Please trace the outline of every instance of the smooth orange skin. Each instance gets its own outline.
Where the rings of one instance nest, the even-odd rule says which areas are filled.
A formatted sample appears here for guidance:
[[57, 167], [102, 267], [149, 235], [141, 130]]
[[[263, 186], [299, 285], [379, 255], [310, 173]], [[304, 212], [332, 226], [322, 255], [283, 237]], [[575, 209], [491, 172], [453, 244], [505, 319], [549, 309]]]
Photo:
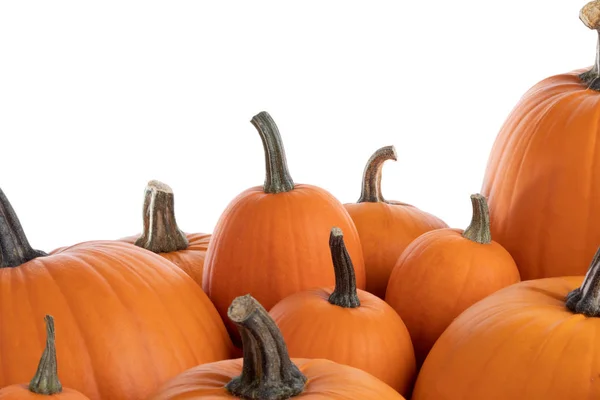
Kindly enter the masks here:
[[600, 197], [600, 177], [597, 171], [600, 163], [598, 115], [600, 111], [600, 93], [586, 88], [577, 76], [581, 71], [550, 77], [537, 84], [526, 93], [509, 116], [497, 137], [488, 161], [482, 192], [488, 199], [493, 237], [512, 254], [520, 270], [522, 280], [585, 274], [600, 241], [600, 209], [597, 205]]
[[[187, 233], [186, 236], [189, 242], [188, 249], [171, 252], [156, 253], [159, 255], [172, 262], [189, 275], [198, 285], [202, 286], [203, 268], [207, 249], [211, 239], [211, 234], [199, 233]], [[140, 235], [136, 235], [120, 239], [120, 240], [129, 243], [134, 244]]]
[[88, 397], [77, 391], [67, 388], [63, 388], [62, 392], [51, 396], [38, 394], [29, 391], [28, 384], [16, 384], [0, 389], [0, 400], [67, 400], [90, 400]]
[[328, 243], [331, 229], [336, 226], [342, 229], [346, 246], [354, 264], [358, 288], [365, 289], [365, 270], [360, 240], [353, 222], [341, 203], [333, 195], [322, 189], [314, 186], [298, 184], [292, 191], [275, 194], [265, 194], [261, 186], [248, 189], [233, 199], [221, 216], [214, 230], [204, 264], [203, 288], [217, 308], [234, 340], [239, 340], [239, 333], [227, 316], [227, 309], [235, 297], [250, 294], [268, 310], [285, 297], [297, 292], [317, 287], [333, 286], [335, 282], [334, 271], [331, 265], [331, 255]]
[[364, 202], [344, 205], [354, 222], [360, 238], [365, 262], [366, 278], [366, 290], [371, 293], [383, 299], [385, 294], [390, 275], [400, 255], [411, 242], [423, 233], [436, 229], [447, 228], [447, 224], [438, 218], [411, 205], [397, 202], [391, 204], [380, 202]]
[[221, 319], [208, 298], [197, 284], [174, 264], [155, 254], [126, 243], [115, 241], [97, 241], [84, 243], [58, 250], [50, 256], [37, 258], [18, 267], [0, 269], [0, 387], [29, 381], [35, 372], [45, 345], [45, 333], [38, 324], [48, 313], [57, 321], [56, 343], [61, 383], [82, 393], [94, 400], [117, 399], [144, 399], [162, 383], [183, 371], [201, 363], [227, 359], [232, 352], [232, 345]]
[[591, 400], [600, 398], [600, 360], [595, 349], [600, 339], [600, 318], [590, 318], [572, 313], [566, 309], [564, 299], [568, 292], [581, 285], [583, 277], [567, 277], [526, 281], [501, 290], [471, 307], [455, 320], [437, 342], [423, 366], [416, 384], [413, 400], [495, 400], [516, 399], [539, 400], [563, 400], [568, 399]]
[[[348, 400], [400, 400], [405, 399], [389, 386], [364, 371], [327, 360], [291, 359], [308, 379], [304, 392], [291, 399]], [[163, 385], [159, 391], [147, 400], [179, 400], [204, 399], [208, 400], [229, 399], [239, 399], [227, 392], [224, 386], [233, 378], [240, 375], [242, 370], [242, 359], [235, 359], [199, 366], [184, 373]]]
[[420, 366], [431, 348], [442, 333], [457, 316], [473, 304], [500, 289], [519, 282], [519, 273], [513, 259], [505, 249], [494, 241], [488, 244], [480, 244], [462, 237], [462, 230], [454, 229], [442, 229], [425, 233], [409, 245], [398, 261], [391, 275], [386, 294], [386, 300], [399, 314], [409, 330], [414, 345], [417, 362]]
[[356, 308], [344, 308], [330, 304], [328, 300], [334, 288], [323, 288], [297, 293], [279, 302], [269, 313], [280, 329], [287, 345], [290, 356], [294, 358], [325, 359], [357, 368], [367, 372], [386, 383], [403, 395], [409, 395], [416, 376], [415, 358], [412, 344], [408, 330], [396, 312], [381, 299], [365, 291], [357, 290], [361, 305]]

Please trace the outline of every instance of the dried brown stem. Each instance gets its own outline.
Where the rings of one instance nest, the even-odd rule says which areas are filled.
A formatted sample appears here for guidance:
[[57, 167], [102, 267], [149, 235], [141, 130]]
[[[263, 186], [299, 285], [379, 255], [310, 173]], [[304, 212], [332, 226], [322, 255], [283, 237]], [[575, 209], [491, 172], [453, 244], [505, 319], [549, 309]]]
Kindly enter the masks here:
[[335, 289], [328, 299], [331, 304], [346, 308], [355, 308], [360, 306], [360, 301], [357, 293], [355, 273], [353, 265], [343, 239], [343, 231], [339, 228], [335, 227], [331, 230], [329, 242], [331, 253], [335, 274]]
[[472, 219], [470, 225], [464, 230], [463, 237], [481, 244], [487, 244], [491, 242], [490, 220], [488, 207], [486, 199], [482, 194], [472, 194], [471, 199], [473, 210]]
[[368, 202], [387, 202], [382, 195], [381, 187], [383, 163], [388, 160], [397, 160], [397, 154], [394, 146], [386, 146], [377, 150], [369, 159], [364, 170], [363, 174], [361, 195], [357, 203]]
[[35, 375], [29, 384], [29, 390], [34, 393], [44, 395], [54, 395], [62, 392], [62, 385], [58, 378], [57, 369], [57, 360], [55, 342], [55, 336], [54, 321], [52, 316], [46, 315], [44, 319], [46, 324], [46, 331], [47, 335], [46, 342], [46, 346], [41, 358]]
[[588, 317], [600, 317], [600, 247], [596, 253], [581, 286], [573, 291], [569, 292], [566, 298], [566, 307], [571, 311], [575, 313], [582, 314]]

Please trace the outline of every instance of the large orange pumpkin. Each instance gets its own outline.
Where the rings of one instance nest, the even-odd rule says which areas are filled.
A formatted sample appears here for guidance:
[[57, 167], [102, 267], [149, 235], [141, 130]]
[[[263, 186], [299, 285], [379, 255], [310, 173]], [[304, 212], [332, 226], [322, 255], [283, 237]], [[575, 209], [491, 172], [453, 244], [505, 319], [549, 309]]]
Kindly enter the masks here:
[[208, 298], [197, 284], [174, 264], [153, 253], [126, 243], [115, 241], [88, 242], [57, 250], [50, 255], [31, 249], [15, 213], [4, 194], [0, 191], [0, 365], [0, 387], [27, 381], [38, 362], [44, 341], [38, 323], [44, 315], [51, 314], [61, 322], [61, 335], [56, 347], [61, 359], [61, 380], [66, 386], [79, 391], [92, 399], [143, 399], [169, 378], [197, 364], [225, 359], [230, 356], [232, 346], [222, 321]]
[[525, 281], [501, 290], [472, 306], [457, 318], [441, 336], [424, 363], [416, 384], [412, 400], [494, 400], [517, 399], [537, 400], [600, 399], [600, 358], [595, 350], [600, 330], [600, 251], [598, 251], [586, 277], [564, 277]]
[[89, 398], [77, 391], [68, 388], [64, 388], [58, 378], [57, 369], [57, 361], [55, 339], [54, 321], [52, 316], [47, 315], [45, 318], [46, 326], [46, 346], [41, 358], [36, 372], [29, 384], [16, 384], [0, 389], [0, 400], [42, 400], [51, 396], [54, 400], [89, 400]]
[[346, 233], [346, 244], [355, 264], [357, 287], [365, 288], [364, 262], [359, 237], [351, 218], [342, 205], [333, 195], [323, 189], [310, 185], [294, 184], [288, 170], [282, 141], [277, 127], [268, 113], [262, 111], [251, 120], [262, 138], [266, 159], [266, 177], [264, 186], [250, 188], [233, 199], [221, 216], [214, 230], [205, 261], [203, 281], [203, 287], [220, 313], [235, 341], [239, 345], [239, 337], [234, 325], [227, 318], [227, 309], [235, 297], [249, 293], [268, 309], [289, 295], [310, 288], [334, 285], [335, 280], [327, 241], [330, 229], [334, 226], [340, 227]]
[[377, 296], [362, 290], [357, 290], [352, 261], [344, 245], [343, 234], [339, 228], [332, 228], [329, 243], [336, 278], [335, 287], [314, 289], [294, 294], [277, 303], [269, 313], [278, 326], [282, 333], [291, 357], [299, 358], [318, 359], [322, 358], [361, 369], [380, 379], [405, 396], [409, 394], [414, 382], [416, 367], [413, 347], [408, 330], [396, 312], [386, 303]]
[[[511, 113], [500, 131], [490, 154], [482, 190], [489, 200], [493, 237], [513, 255], [524, 280], [546, 277], [585, 274], [588, 261], [600, 240], [600, 208], [597, 203], [600, 196], [600, 179], [594, 174], [600, 162], [600, 151], [596, 151], [600, 130], [598, 123], [600, 108], [600, 71], [597, 62], [591, 71], [580, 70], [550, 77], [537, 84], [524, 95]], [[599, 1], [588, 4], [582, 11], [581, 18], [589, 28], [600, 28]]]
[[284, 340], [275, 323], [263, 307], [248, 294], [235, 299], [228, 311], [228, 315], [239, 328], [243, 344], [243, 359], [230, 360], [198, 366], [164, 384], [150, 400], [219, 399], [280, 400], [292, 398], [313, 399], [376, 400], [400, 400], [404, 398], [389, 386], [364, 371], [327, 360], [290, 359]]
[[382, 195], [381, 188], [382, 170], [385, 160], [397, 160], [396, 149], [392, 146], [386, 146], [378, 150], [370, 157], [364, 170], [361, 195], [357, 203], [345, 204], [346, 209], [352, 218], [358, 231], [362, 246], [366, 273], [366, 290], [383, 299], [391, 272], [398, 258], [405, 248], [416, 238], [427, 231], [449, 227], [442, 220], [412, 205], [392, 200], [386, 200]]
[[470, 226], [464, 231], [457, 229], [443, 229], [425, 233], [408, 246], [400, 258], [391, 275], [386, 294], [386, 300], [399, 314], [409, 330], [415, 349], [418, 365], [422, 363], [433, 345], [452, 320], [471, 305], [492, 293], [509, 285], [519, 282], [519, 272], [510, 254], [500, 245], [492, 240], [490, 235], [489, 218], [486, 199], [478, 194], [470, 196], [473, 206], [473, 216]]
[[174, 207], [174, 195], [172, 189], [164, 183], [153, 180], [148, 183], [146, 188], [143, 212], [143, 232], [138, 235], [127, 237], [121, 240], [138, 246], [158, 254], [177, 265], [202, 287], [203, 266], [206, 252], [212, 235], [203, 233], [183, 233], [178, 226], [175, 218]]

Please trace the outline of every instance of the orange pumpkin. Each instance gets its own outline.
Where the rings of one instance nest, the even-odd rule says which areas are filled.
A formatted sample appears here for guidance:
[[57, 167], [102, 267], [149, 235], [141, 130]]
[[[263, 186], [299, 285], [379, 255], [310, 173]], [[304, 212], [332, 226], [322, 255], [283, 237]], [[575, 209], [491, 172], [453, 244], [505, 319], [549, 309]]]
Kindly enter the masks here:
[[32, 249], [27, 240], [18, 219], [4, 193], [0, 190], [0, 340], [3, 346], [0, 352], [0, 387], [25, 382], [37, 365], [41, 348], [31, 343], [31, 337], [39, 337], [38, 321], [48, 313], [61, 321], [61, 341], [56, 343], [61, 359], [61, 379], [65, 385], [79, 391], [92, 399], [144, 399], [164, 381], [195, 365], [229, 358], [232, 346], [223, 323], [207, 296], [193, 280], [172, 263], [153, 253], [126, 243], [115, 241], [100, 241], [83, 243], [58, 250], [49, 255]]
[[42, 400], [46, 397], [50, 396], [54, 399], [59, 400], [88, 400], [90, 399], [77, 391], [63, 387], [58, 378], [57, 371], [57, 362], [55, 342], [55, 338], [54, 321], [52, 316], [48, 315], [45, 317], [46, 327], [46, 345], [34, 377], [29, 384], [16, 384], [0, 389], [0, 400]]
[[410, 244], [400, 258], [391, 275], [386, 294], [386, 300], [399, 314], [409, 330], [415, 349], [418, 365], [422, 363], [435, 342], [455, 317], [476, 302], [496, 291], [509, 285], [519, 282], [519, 273], [512, 257], [501, 245], [491, 240], [488, 209], [485, 197], [478, 194], [471, 196], [473, 207], [473, 216], [470, 226], [464, 231], [457, 229], [443, 229], [425, 233]]
[[[595, 174], [596, 167], [600, 162], [600, 152], [595, 151], [600, 129], [597, 122], [600, 109], [600, 69], [598, 60], [590, 71], [579, 70], [550, 77], [538, 83], [523, 96], [511, 113], [500, 131], [490, 154], [482, 190], [489, 200], [493, 236], [514, 256], [523, 280], [572, 275], [583, 275], [600, 239], [600, 209], [597, 205], [600, 194], [600, 181]], [[582, 9], [581, 18], [589, 28], [600, 29], [600, 2], [594, 1]]]
[[248, 294], [235, 299], [228, 311], [228, 315], [239, 328], [243, 343], [244, 354], [242, 359], [230, 360], [198, 366], [164, 384], [150, 400], [217, 399], [282, 400], [291, 398], [316, 399], [373, 400], [400, 400], [404, 398], [387, 385], [364, 371], [327, 360], [290, 359], [285, 343], [280, 332], [275, 323], [263, 307]]
[[340, 202], [328, 192], [318, 187], [294, 183], [288, 171], [283, 144], [277, 127], [268, 113], [262, 112], [251, 120], [261, 136], [266, 156], [266, 178], [264, 186], [250, 188], [239, 195], [229, 204], [217, 223], [207, 252], [204, 269], [203, 287], [228, 325], [228, 330], [238, 345], [239, 336], [235, 327], [227, 318], [227, 309], [235, 297], [249, 293], [268, 309], [289, 295], [309, 288], [334, 285], [335, 280], [333, 271], [330, 266], [330, 253], [327, 244], [328, 233], [332, 226], [339, 226], [346, 234], [346, 244], [355, 264], [357, 287], [365, 288], [364, 262], [359, 237], [352, 220]]
[[424, 364], [417, 381], [413, 400], [477, 400], [516, 399], [539, 400], [600, 399], [600, 359], [593, 350], [597, 344], [600, 325], [600, 251], [598, 251], [585, 278], [581, 277], [548, 278], [522, 282], [499, 291], [474, 305], [458, 317], [448, 328], [438, 340]]
[[143, 213], [143, 234], [120, 239], [158, 254], [177, 265], [202, 287], [203, 268], [205, 257], [211, 235], [202, 233], [183, 233], [179, 228], [175, 219], [174, 206], [174, 195], [172, 189], [166, 184], [154, 180], [149, 182], [146, 188]]
[[352, 262], [344, 244], [342, 231], [338, 228], [332, 228], [329, 242], [336, 279], [335, 288], [319, 288], [294, 294], [286, 298], [273, 307], [269, 313], [278, 326], [282, 333], [291, 357], [299, 358], [318, 359], [322, 358], [361, 369], [380, 379], [405, 396], [409, 394], [414, 382], [416, 367], [413, 346], [407, 329], [400, 317], [389, 305], [376, 296], [365, 291], [357, 290]]
[[383, 198], [381, 190], [382, 169], [385, 160], [397, 160], [396, 149], [392, 146], [386, 146], [378, 150], [370, 157], [364, 170], [361, 195], [357, 203], [345, 204], [345, 207], [355, 223], [361, 241], [366, 271], [366, 290], [383, 299], [391, 272], [402, 252], [412, 241], [422, 234], [431, 230], [449, 227], [442, 220], [409, 204]]

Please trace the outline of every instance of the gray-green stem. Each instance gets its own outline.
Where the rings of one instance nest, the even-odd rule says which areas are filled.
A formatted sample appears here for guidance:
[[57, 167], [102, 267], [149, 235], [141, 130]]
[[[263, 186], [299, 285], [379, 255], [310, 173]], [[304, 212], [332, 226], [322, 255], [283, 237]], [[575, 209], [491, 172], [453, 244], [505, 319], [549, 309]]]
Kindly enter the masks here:
[[580, 79], [592, 90], [600, 91], [600, 0], [594, 0], [585, 5], [580, 12], [580, 19], [589, 29], [596, 30], [598, 35], [598, 40], [596, 48], [596, 56], [594, 64], [591, 70], [579, 75]]
[[54, 321], [52, 316], [46, 315], [44, 319], [46, 324], [46, 346], [41, 358], [34, 378], [30, 382], [28, 389], [34, 393], [44, 395], [54, 395], [62, 392], [62, 385], [58, 378], [57, 369], [57, 360], [55, 342], [55, 334]]
[[569, 292], [566, 298], [566, 308], [575, 313], [582, 314], [588, 317], [600, 317], [600, 247], [595, 254], [590, 266], [581, 286], [573, 291]]
[[489, 213], [488, 205], [485, 197], [480, 194], [471, 194], [471, 199], [473, 210], [472, 219], [470, 225], [464, 230], [463, 237], [481, 244], [487, 244], [492, 241], [491, 237]]
[[382, 194], [381, 188], [382, 172], [384, 162], [388, 160], [397, 160], [397, 154], [394, 146], [386, 146], [379, 149], [371, 155], [366, 165], [363, 173], [361, 195], [357, 203], [368, 202], [386, 202]]
[[17, 267], [35, 258], [48, 255], [46, 253], [32, 248], [28, 241], [18, 218], [10, 203], [2, 190], [0, 188], [0, 268], [6, 268]]
[[145, 192], [143, 211], [143, 231], [140, 237], [136, 240], [135, 245], [156, 253], [164, 253], [187, 249], [190, 244], [185, 234], [178, 228], [175, 217], [174, 208], [174, 195], [172, 189], [166, 184], [153, 180], [148, 183]]
[[329, 243], [335, 275], [335, 288], [333, 292], [329, 297], [328, 302], [334, 305], [346, 308], [355, 308], [360, 306], [360, 301], [357, 293], [355, 273], [353, 265], [343, 239], [343, 233], [340, 228], [334, 227], [330, 233]]
[[264, 188], [264, 193], [278, 193], [291, 191], [294, 187], [294, 183], [289, 172], [283, 144], [278, 128], [272, 118], [268, 113], [263, 111], [252, 118], [251, 122], [260, 134], [262, 141], [265, 155], [266, 173]]
[[228, 317], [238, 326], [243, 345], [243, 365], [241, 375], [232, 379], [225, 387], [233, 395], [244, 399], [259, 400], [283, 400], [300, 394], [304, 389], [307, 379], [290, 359], [285, 342], [279, 329], [267, 312], [252, 296], [246, 295], [235, 298], [228, 310]]

